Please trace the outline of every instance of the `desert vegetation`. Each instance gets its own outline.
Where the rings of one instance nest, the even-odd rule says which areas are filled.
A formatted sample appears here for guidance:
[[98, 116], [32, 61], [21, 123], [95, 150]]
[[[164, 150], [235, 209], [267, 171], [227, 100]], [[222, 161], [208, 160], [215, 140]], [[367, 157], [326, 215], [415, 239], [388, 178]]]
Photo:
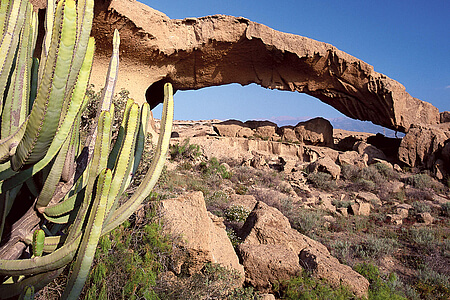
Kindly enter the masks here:
[[[201, 147], [188, 138], [179, 138], [171, 143], [167, 164], [154, 190], [139, 209], [121, 226], [100, 239], [93, 266], [82, 294], [83, 299], [113, 298], [134, 299], [258, 299], [262, 294], [249, 284], [236, 288], [239, 275], [216, 264], [208, 264], [194, 276], [185, 274], [174, 276], [171, 272], [171, 257], [175, 240], [183, 237], [167, 234], [163, 216], [158, 214], [157, 203], [182, 195], [192, 190], [203, 193], [208, 211], [221, 218], [226, 227], [228, 237], [235, 248], [242, 242], [241, 229], [252, 210], [245, 205], [233, 202], [233, 195], [249, 196], [281, 211], [293, 228], [326, 246], [332, 255], [365, 277], [370, 283], [368, 299], [447, 299], [450, 295], [450, 246], [449, 189], [445, 181], [437, 181], [425, 171], [394, 169], [384, 162], [379, 161], [364, 167], [343, 164], [339, 180], [324, 171], [308, 173], [306, 167], [298, 167], [300, 179], [272, 163], [262, 168], [256, 168], [235, 159], [206, 157]], [[272, 293], [279, 299], [358, 299], [344, 284], [337, 289], [325, 280], [316, 278], [305, 270], [288, 280], [281, 280], [272, 288]], [[69, 269], [39, 294], [41, 299], [57, 298], [69, 273]], [[142, 161], [136, 173], [144, 174], [154, 150], [148, 137]], [[141, 181], [138, 174], [128, 190], [130, 194]], [[368, 202], [369, 212], [364, 212], [354, 205]], [[115, 98], [124, 101], [127, 92], [123, 92]]]

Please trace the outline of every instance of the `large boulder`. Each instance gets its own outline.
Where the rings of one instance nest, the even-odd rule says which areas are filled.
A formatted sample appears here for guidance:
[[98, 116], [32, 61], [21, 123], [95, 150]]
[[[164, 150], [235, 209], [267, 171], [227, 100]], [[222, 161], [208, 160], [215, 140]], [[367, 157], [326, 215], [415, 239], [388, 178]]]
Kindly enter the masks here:
[[174, 242], [176, 246], [173, 251], [172, 260], [172, 265], [173, 271], [177, 274], [186, 273], [190, 275], [200, 271], [208, 262], [217, 263], [225, 267], [236, 270], [244, 277], [243, 267], [240, 264], [233, 247], [227, 235], [225, 228], [221, 220], [207, 212], [205, 203], [202, 192], [193, 192], [177, 198], [164, 200], [160, 202], [159, 209], [164, 219], [165, 228], [171, 235], [175, 237]]
[[436, 161], [441, 157], [447, 164], [447, 168], [450, 168], [449, 159], [449, 145], [448, 147], [450, 136], [450, 123], [442, 123], [442, 124], [430, 126], [414, 125], [403, 138], [400, 145], [398, 155], [400, 160], [409, 166], [414, 167], [424, 167], [429, 169], [432, 168]]
[[[341, 284], [346, 286], [359, 297], [367, 296], [369, 281], [348, 266], [339, 263], [337, 259], [332, 256], [324, 245], [292, 229], [288, 220], [280, 211], [262, 202], [258, 202], [243, 226], [240, 233], [244, 242], [237, 248], [246, 272], [246, 283], [256, 283], [265, 291], [270, 290], [281, 279], [285, 276], [278, 278], [273, 275], [284, 271], [293, 274], [299, 272], [296, 257], [300, 266], [309, 270], [314, 276], [328, 280], [335, 288]], [[265, 266], [257, 271], [255, 266], [261, 266]], [[260, 261], [256, 261], [260, 255]]]
[[214, 131], [220, 136], [229, 137], [242, 137], [247, 138], [253, 136], [254, 134], [253, 130], [246, 124], [241, 121], [237, 120], [229, 120], [216, 124], [214, 124], [213, 127]]
[[319, 117], [307, 121], [301, 122], [296, 125], [294, 129], [295, 135], [296, 133], [297, 140], [306, 144], [313, 145], [331, 147], [333, 146], [333, 128], [330, 122], [323, 118]]
[[[300, 36], [281, 32], [241, 17], [219, 15], [179, 20], [171, 19], [164, 14], [136, 1], [124, 0], [96, 0], [94, 22], [92, 33], [96, 40], [96, 55], [91, 82], [100, 87], [105, 83], [101, 81], [108, 67], [108, 60], [112, 51], [112, 39], [114, 30], [118, 28], [121, 38], [121, 62], [118, 87], [128, 88], [133, 98], [140, 99], [145, 95], [147, 87], [155, 83], [172, 82], [175, 89], [190, 90], [233, 83], [245, 85], [255, 83], [267, 88], [306, 93], [332, 106], [349, 117], [361, 120], [367, 120], [379, 125], [403, 132], [407, 131], [411, 124], [437, 124], [440, 119], [439, 110], [429, 103], [417, 99], [408, 94], [403, 85], [374, 70], [372, 66], [328, 44]], [[153, 98], [149, 92], [147, 99], [153, 106], [162, 100], [157, 97]]]

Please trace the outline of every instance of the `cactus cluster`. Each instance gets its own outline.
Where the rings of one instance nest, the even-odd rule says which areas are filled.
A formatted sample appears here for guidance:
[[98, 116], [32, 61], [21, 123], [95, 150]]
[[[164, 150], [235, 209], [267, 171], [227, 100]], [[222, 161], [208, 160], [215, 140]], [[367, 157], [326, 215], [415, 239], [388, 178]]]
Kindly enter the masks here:
[[94, 0], [49, 0], [45, 20], [45, 34], [39, 59], [34, 58], [38, 29], [38, 17], [28, 0], [1, 0], [0, 13], [0, 67], [0, 111], [1, 115], [0, 146], [0, 298], [5, 299], [22, 294], [23, 298], [30, 297], [62, 272], [65, 266], [74, 261], [72, 271], [62, 298], [77, 299], [83, 287], [91, 266], [99, 238], [108, 233], [127, 219], [150, 193], [161, 172], [169, 144], [173, 115], [173, 96], [171, 84], [164, 85], [164, 105], [159, 140], [149, 171], [133, 195], [121, 204], [119, 199], [131, 181], [142, 155], [150, 109], [147, 103], [140, 106], [131, 99], [127, 102], [121, 127], [114, 143], [111, 136], [114, 111], [112, 100], [118, 70], [119, 34], [115, 31], [113, 43], [113, 51], [103, 93], [100, 102], [94, 128], [85, 141], [80, 140], [81, 114], [89, 99], [85, 94], [90, 75], [95, 45], [94, 39], [89, 37], [92, 25]]

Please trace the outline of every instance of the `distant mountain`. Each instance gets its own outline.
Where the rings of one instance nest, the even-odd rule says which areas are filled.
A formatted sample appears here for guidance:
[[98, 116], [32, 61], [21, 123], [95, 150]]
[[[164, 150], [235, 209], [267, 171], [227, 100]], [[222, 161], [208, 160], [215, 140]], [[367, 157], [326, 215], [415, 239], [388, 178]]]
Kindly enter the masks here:
[[[394, 131], [372, 123], [367, 121], [362, 121], [353, 119], [346, 117], [340, 117], [336, 118], [328, 118], [334, 128], [346, 130], [360, 132], [375, 133], [380, 133], [388, 137], [395, 137], [396, 132]], [[311, 117], [303, 117], [281, 116], [269, 118], [269, 120], [275, 123], [279, 126], [293, 125], [294, 126], [299, 123], [313, 118]], [[401, 137], [404, 135], [401, 133], [397, 133], [397, 137]]]

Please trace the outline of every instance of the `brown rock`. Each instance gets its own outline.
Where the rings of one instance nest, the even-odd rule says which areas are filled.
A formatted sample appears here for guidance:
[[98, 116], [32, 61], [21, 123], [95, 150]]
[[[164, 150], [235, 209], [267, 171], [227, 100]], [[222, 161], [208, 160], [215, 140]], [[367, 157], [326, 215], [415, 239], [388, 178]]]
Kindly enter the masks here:
[[252, 211], [254, 208], [257, 202], [257, 201], [253, 195], [241, 195], [235, 194], [230, 196], [230, 200], [229, 207], [234, 206], [240, 206], [244, 207], [250, 211]]
[[387, 223], [391, 223], [395, 225], [401, 225], [403, 221], [403, 216], [398, 214], [387, 214], [386, 217], [386, 221]]
[[214, 130], [219, 136], [230, 137], [243, 137], [247, 138], [253, 136], [254, 134], [253, 130], [244, 123], [240, 121], [236, 120], [229, 120], [222, 122], [213, 126]]
[[[291, 228], [288, 220], [284, 215], [276, 209], [259, 201], [247, 219], [242, 229], [241, 234], [244, 240], [241, 247], [246, 247], [243, 245], [271, 245], [279, 247], [284, 247], [286, 251], [290, 251], [300, 258], [300, 264], [312, 272], [315, 276], [326, 279], [337, 287], [341, 284], [346, 284], [358, 297], [367, 296], [367, 293], [369, 284], [367, 280], [347, 266], [340, 264], [336, 258], [332, 257], [325, 246], [301, 234], [297, 231]], [[273, 256], [276, 257], [286, 252], [281, 251]], [[270, 274], [265, 275], [270, 277]]]
[[238, 246], [238, 251], [244, 265], [246, 277], [245, 281], [259, 291], [268, 292], [272, 290], [273, 285], [284, 280], [288, 280], [292, 277], [297, 276], [301, 273], [302, 269], [299, 263], [298, 254], [282, 245], [258, 244], [242, 244]]
[[333, 147], [333, 128], [330, 122], [323, 118], [319, 117], [307, 121], [298, 123], [295, 127], [294, 130], [298, 140], [306, 144], [313, 145], [317, 145], [329, 147]]
[[191, 275], [201, 270], [207, 262], [218, 263], [225, 267], [232, 268], [238, 271], [243, 277], [244, 273], [231, 243], [227, 236], [225, 229], [219, 218], [215, 217], [211, 219], [207, 211], [202, 192], [193, 192], [175, 199], [170, 199], [161, 201], [159, 208], [164, 218], [167, 229], [172, 236], [181, 237], [173, 241], [178, 245], [174, 249], [172, 258], [173, 264], [173, 271], [179, 275], [183, 269]]
[[348, 217], [348, 208], [346, 207], [339, 207], [341, 208], [337, 208], [337, 211], [344, 217]]
[[357, 151], [360, 155], [367, 157], [366, 159], [365, 159], [368, 164], [370, 164], [374, 163], [376, 158], [377, 159], [385, 160], [387, 159], [385, 154], [380, 150], [374, 146], [364, 142], [357, 142], [354, 146], [353, 150]]
[[255, 131], [255, 134], [263, 138], [272, 139], [270, 140], [275, 140], [280, 137], [276, 134], [278, 128], [276, 124], [270, 121], [246, 121], [245, 124]]
[[299, 141], [294, 130], [294, 127], [292, 126], [283, 126], [277, 130], [277, 132], [280, 137], [282, 141], [289, 142], [299, 142]]
[[317, 249], [311, 248], [307, 248], [302, 250], [299, 256], [303, 267], [307, 270], [312, 272], [315, 277], [322, 279], [326, 279], [329, 283], [335, 287], [339, 287], [341, 285], [347, 286], [356, 296], [363, 297], [367, 295], [369, 283], [364, 277], [356, 272], [351, 267], [339, 263], [338, 259], [328, 254], [326, 254]]
[[344, 151], [346, 152], [339, 153], [339, 155], [337, 161], [340, 166], [348, 165], [352, 165], [360, 167], [360, 168], [367, 167], [367, 164], [358, 152], [354, 151]]
[[443, 123], [450, 122], [450, 113], [449, 111], [445, 111], [440, 113], [440, 123]]
[[357, 200], [361, 200], [364, 202], [365, 202], [379, 206], [383, 205], [379, 197], [373, 193], [369, 192], [358, 192], [356, 196]]
[[307, 171], [310, 173], [318, 172], [322, 172], [330, 174], [334, 179], [338, 179], [340, 177], [341, 169], [332, 159], [327, 156], [318, 159], [314, 162], [310, 163], [307, 167]]
[[[403, 138], [400, 145], [398, 156], [401, 161], [412, 167], [423, 167], [430, 169], [434, 164], [441, 154], [442, 149], [450, 146], [446, 146], [447, 142], [450, 137], [450, 122], [437, 125], [422, 126], [414, 125]], [[446, 159], [445, 151], [442, 152], [444, 161], [448, 164], [448, 158]]]
[[397, 214], [401, 216], [403, 218], [407, 218], [409, 215], [409, 210], [413, 209], [412, 208], [412, 206], [408, 204], [404, 203], [405, 204], [398, 204], [396, 207]]
[[426, 212], [422, 213], [420, 213], [416, 215], [416, 218], [419, 223], [424, 223], [426, 225], [430, 225], [434, 222], [434, 218], [432, 217], [430, 213]]

